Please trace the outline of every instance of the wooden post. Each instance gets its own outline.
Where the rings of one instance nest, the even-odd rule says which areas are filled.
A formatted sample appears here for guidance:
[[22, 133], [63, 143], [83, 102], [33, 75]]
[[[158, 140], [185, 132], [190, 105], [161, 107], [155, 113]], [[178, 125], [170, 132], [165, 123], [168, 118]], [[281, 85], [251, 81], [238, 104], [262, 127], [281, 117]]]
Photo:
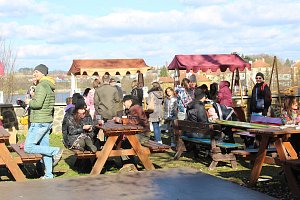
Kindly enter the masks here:
[[269, 83], [270, 89], [271, 91], [272, 76], [274, 71], [274, 67], [276, 71], [277, 87], [278, 97], [280, 112], [281, 115], [282, 113], [282, 109], [280, 93], [279, 85], [278, 70], [277, 60], [276, 56], [274, 56], [272, 68], [270, 80], [270, 85]]
[[233, 93], [233, 87], [234, 75], [235, 75], [233, 70], [232, 74], [231, 87], [231, 93]]

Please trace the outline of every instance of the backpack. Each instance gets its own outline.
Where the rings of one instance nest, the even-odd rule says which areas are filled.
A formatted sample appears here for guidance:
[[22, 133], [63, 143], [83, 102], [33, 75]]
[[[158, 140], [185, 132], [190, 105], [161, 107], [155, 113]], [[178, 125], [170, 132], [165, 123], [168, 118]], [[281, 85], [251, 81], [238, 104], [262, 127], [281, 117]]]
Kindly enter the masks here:
[[237, 121], [237, 117], [235, 113], [234, 114], [234, 109], [232, 107], [228, 107], [224, 105], [217, 103], [213, 103], [213, 107], [214, 107], [217, 113], [220, 120], [226, 120]]

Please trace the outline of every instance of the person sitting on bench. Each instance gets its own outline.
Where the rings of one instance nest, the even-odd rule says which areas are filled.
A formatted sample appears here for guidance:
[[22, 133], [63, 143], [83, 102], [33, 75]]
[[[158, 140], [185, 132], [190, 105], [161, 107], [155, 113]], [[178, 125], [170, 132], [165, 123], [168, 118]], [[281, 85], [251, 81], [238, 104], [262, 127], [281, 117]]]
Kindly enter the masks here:
[[[150, 128], [148, 119], [143, 109], [138, 103], [133, 95], [127, 95], [123, 97], [123, 104], [125, 108], [124, 113], [128, 118], [128, 124], [140, 125], [144, 127], [144, 129], [143, 133], [137, 134], [137, 136], [140, 142], [143, 143], [149, 140], [150, 136]], [[118, 117], [114, 117], [113, 120], [120, 123], [122, 122], [122, 119]]]
[[[192, 102], [190, 102], [187, 106], [186, 116], [186, 120], [196, 122], [208, 123], [208, 117], [207, 112], [206, 112], [204, 103], [206, 99], [206, 96], [204, 91], [199, 87], [197, 87], [194, 92], [195, 97]], [[187, 132], [185, 133], [182, 134], [188, 137], [199, 138], [204, 138], [205, 136], [205, 134], [193, 132]]]
[[86, 109], [86, 105], [83, 97], [78, 97], [75, 106], [75, 108], [72, 114], [68, 114], [65, 119], [62, 126], [63, 126], [62, 130], [63, 130], [64, 139], [64, 143], [68, 148], [73, 149], [77, 149], [82, 151], [87, 150], [89, 150], [95, 153], [97, 151], [97, 147], [93, 144], [93, 140], [95, 137], [96, 128], [93, 126], [94, 122], [93, 122], [92, 118]]

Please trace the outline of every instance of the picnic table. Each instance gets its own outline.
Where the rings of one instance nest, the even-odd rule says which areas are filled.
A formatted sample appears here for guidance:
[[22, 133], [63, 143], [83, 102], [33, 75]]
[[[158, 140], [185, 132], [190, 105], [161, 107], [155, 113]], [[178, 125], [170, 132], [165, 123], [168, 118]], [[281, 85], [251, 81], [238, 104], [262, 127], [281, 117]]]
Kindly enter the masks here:
[[[137, 134], [143, 132], [144, 128], [142, 126], [129, 124], [125, 125], [116, 123], [109, 119], [104, 125], [100, 127], [103, 131], [106, 136], [107, 136], [107, 140], [104, 145], [102, 150], [97, 152], [96, 155], [97, 159], [94, 165], [90, 174], [93, 175], [99, 175], [105, 163], [109, 157], [118, 156], [133, 155], [137, 155], [144, 166], [147, 170], [151, 170], [155, 169], [151, 161], [148, 156], [150, 153], [149, 149], [145, 147], [142, 147], [136, 135]], [[118, 138], [125, 135], [132, 147], [131, 149], [123, 149], [119, 148], [118, 142]]]
[[23, 173], [19, 167], [18, 164], [22, 163], [22, 161], [20, 157], [13, 157], [10, 152], [8, 148], [9, 143], [9, 139], [10, 135], [1, 125], [0, 128], [0, 166], [5, 166], [10, 172], [16, 181], [25, 181], [26, 179], [25, 175]]
[[237, 121], [223, 120], [215, 120], [215, 123], [225, 126], [231, 127], [233, 128], [246, 130], [249, 129], [259, 129], [264, 128], [277, 127], [272, 125], [261, 124], [246, 122]]
[[290, 127], [283, 129], [279, 127], [274, 127], [270, 128], [250, 129], [247, 130], [250, 132], [261, 136], [261, 141], [257, 155], [252, 169], [251, 172], [249, 184], [251, 186], [255, 185], [258, 179], [262, 169], [262, 166], [266, 157], [267, 149], [269, 143], [274, 141], [277, 153], [279, 158], [281, 162], [283, 162], [287, 160], [293, 160], [298, 159], [297, 153], [296, 152], [291, 144], [288, 140], [290, 134], [298, 134], [300, 133], [300, 129], [294, 127]]

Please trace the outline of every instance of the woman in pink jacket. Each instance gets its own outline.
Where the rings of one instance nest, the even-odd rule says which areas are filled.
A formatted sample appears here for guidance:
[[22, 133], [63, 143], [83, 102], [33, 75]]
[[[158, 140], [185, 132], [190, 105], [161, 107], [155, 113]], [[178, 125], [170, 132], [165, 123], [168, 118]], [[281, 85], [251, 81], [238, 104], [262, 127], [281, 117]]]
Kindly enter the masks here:
[[232, 94], [230, 88], [229, 90], [230, 84], [228, 81], [221, 81], [219, 85], [218, 100], [219, 104], [225, 105], [226, 106], [230, 107], [234, 106], [232, 104]]

